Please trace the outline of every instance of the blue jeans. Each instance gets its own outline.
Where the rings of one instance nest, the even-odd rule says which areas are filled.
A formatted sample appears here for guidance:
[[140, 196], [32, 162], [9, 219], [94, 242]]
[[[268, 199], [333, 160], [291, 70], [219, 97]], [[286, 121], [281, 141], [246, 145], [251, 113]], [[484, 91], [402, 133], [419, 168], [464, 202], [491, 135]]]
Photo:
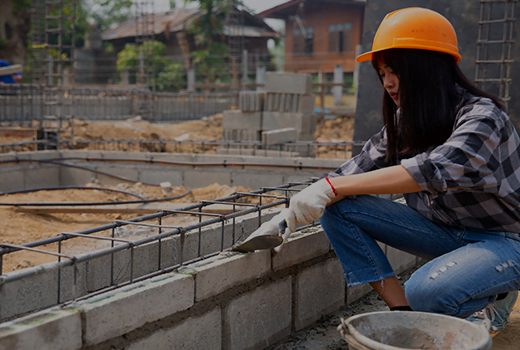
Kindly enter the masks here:
[[460, 317], [466, 317], [495, 301], [497, 294], [520, 289], [520, 236], [514, 233], [486, 231], [435, 224], [407, 206], [393, 201], [372, 196], [357, 196], [356, 199], [345, 199], [327, 207], [320, 221], [341, 263], [349, 287], [369, 282], [380, 281], [396, 274], [376, 240], [403, 251], [425, 258], [430, 261], [415, 272], [405, 284], [406, 298], [413, 310], [438, 313]]

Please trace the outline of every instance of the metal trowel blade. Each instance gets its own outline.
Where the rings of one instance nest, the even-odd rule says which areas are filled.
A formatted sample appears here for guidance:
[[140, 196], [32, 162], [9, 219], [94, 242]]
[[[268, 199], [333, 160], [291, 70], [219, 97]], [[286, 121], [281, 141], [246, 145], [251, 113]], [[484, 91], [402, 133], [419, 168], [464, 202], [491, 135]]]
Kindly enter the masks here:
[[244, 253], [251, 252], [256, 250], [271, 249], [276, 247], [283, 243], [283, 239], [281, 236], [275, 235], [266, 235], [262, 236], [257, 236], [243, 242], [238, 242], [232, 246], [231, 251], [236, 251]]

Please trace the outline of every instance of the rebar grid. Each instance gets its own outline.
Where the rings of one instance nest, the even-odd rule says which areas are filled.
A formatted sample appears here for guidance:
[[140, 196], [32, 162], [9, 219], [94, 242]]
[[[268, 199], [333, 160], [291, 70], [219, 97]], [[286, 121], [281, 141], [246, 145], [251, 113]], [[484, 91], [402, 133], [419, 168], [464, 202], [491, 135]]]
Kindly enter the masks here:
[[515, 42], [514, 35], [515, 7], [518, 0], [480, 0], [480, 14], [477, 45], [475, 83], [483, 89], [496, 94], [503, 100], [505, 109], [507, 112], [510, 98], [509, 91], [509, 87], [512, 81], [510, 72], [512, 63], [515, 61], [512, 55], [512, 46]]
[[[42, 265], [35, 269], [20, 270], [12, 273], [0, 275], [0, 287], [7, 283], [32, 277], [57, 270], [58, 275], [57, 296], [57, 305], [62, 303], [61, 270], [66, 267], [73, 266], [72, 301], [86, 298], [162, 274], [167, 273], [194, 262], [203, 260], [229, 250], [232, 244], [237, 243], [236, 230], [236, 218], [258, 212], [258, 228], [261, 224], [262, 211], [271, 208], [288, 204], [291, 193], [297, 192], [316, 180], [312, 179], [307, 181], [285, 184], [280, 186], [265, 188], [249, 192], [237, 192], [230, 196], [208, 201], [202, 201], [197, 204], [187, 206], [179, 210], [161, 210], [156, 213], [127, 220], [116, 220], [110, 224], [76, 232], [63, 232], [53, 237], [19, 245], [0, 243], [0, 274], [4, 256], [18, 251], [25, 250], [58, 257], [58, 262]], [[77, 265], [104, 256], [110, 256], [110, 284], [96, 291], [88, 291], [82, 296], [76, 296], [79, 270]], [[134, 256], [135, 248], [153, 242], [158, 243], [157, 270], [137, 277], [134, 272], [135, 261]], [[63, 242], [79, 238], [93, 240], [110, 241], [110, 248], [102, 249], [86, 254], [76, 256], [63, 253]], [[127, 225], [144, 226], [151, 226], [158, 229], [158, 233], [152, 236], [139, 239], [134, 241], [116, 237], [116, 229]], [[221, 223], [220, 235], [221, 239], [220, 249], [203, 255], [201, 248], [203, 241], [202, 229], [208, 226]], [[161, 260], [162, 239], [171, 238], [180, 243], [179, 259], [168, 264]], [[128, 278], [115, 276], [114, 253], [128, 251], [130, 255], [128, 264], [130, 269]], [[183, 226], [162, 225], [164, 218], [175, 215], [197, 217], [198, 222]], [[188, 260], [184, 259], [185, 247], [185, 240], [188, 234], [194, 234], [197, 240], [198, 247], [197, 256]], [[231, 206], [232, 211], [227, 214], [219, 214], [206, 212], [202, 209], [215, 204]], [[224, 242], [226, 223], [231, 221], [232, 228], [232, 238], [231, 243], [228, 247]], [[58, 243], [58, 253], [40, 248]], [[257, 203], [243, 203], [238, 201], [245, 198], [256, 199]], [[146, 222], [157, 219], [158, 224], [151, 224]], [[248, 236], [251, 232], [242, 232], [242, 236]], [[312, 223], [301, 228], [309, 227], [315, 225]], [[107, 230], [109, 234], [103, 235]], [[203, 217], [209, 217], [203, 221]], [[171, 229], [164, 232], [163, 229]]]

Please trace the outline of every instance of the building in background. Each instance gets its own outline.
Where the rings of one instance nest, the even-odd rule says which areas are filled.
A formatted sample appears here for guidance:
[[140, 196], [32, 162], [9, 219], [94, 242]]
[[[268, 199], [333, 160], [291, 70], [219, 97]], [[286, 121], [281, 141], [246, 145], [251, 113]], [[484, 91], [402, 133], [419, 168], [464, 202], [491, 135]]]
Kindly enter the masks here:
[[[155, 13], [153, 19], [153, 28], [155, 39], [166, 44], [165, 56], [177, 56], [186, 55], [190, 52], [201, 48], [196, 46], [192, 36], [189, 32], [189, 24], [195, 19], [202, 15], [202, 11], [196, 8], [191, 9], [187, 8], [180, 8], [161, 13]], [[251, 55], [258, 54], [268, 54], [267, 41], [281, 36], [267, 24], [263, 19], [246, 11], [242, 11], [243, 19], [243, 29], [238, 31], [225, 25], [223, 33], [227, 36], [238, 35], [243, 36], [244, 40], [244, 47]], [[102, 34], [102, 38], [103, 42], [112, 44], [115, 52], [121, 51], [126, 43], [135, 43], [136, 29], [136, 22], [135, 18], [123, 22], [116, 27], [107, 31]]]
[[366, 0], [292, 0], [257, 14], [261, 17], [266, 18], [281, 19], [285, 21], [285, 71], [312, 74], [323, 73], [331, 76], [336, 65], [341, 65], [345, 73], [353, 73], [355, 68], [356, 47], [361, 44], [364, 13]]

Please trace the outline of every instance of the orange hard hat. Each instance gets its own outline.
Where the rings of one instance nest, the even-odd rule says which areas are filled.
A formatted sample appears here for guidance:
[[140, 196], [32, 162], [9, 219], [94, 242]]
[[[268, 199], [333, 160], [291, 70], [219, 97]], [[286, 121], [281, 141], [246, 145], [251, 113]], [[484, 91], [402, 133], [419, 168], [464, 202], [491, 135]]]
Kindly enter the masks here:
[[374, 52], [397, 48], [417, 49], [435, 51], [447, 53], [455, 57], [457, 63], [461, 61], [461, 56], [458, 51], [457, 37], [454, 29], [450, 22], [443, 16], [436, 12], [428, 9], [416, 7], [411, 7], [398, 10], [387, 14], [381, 23], [375, 35], [371, 51], [359, 55], [356, 59], [357, 63], [372, 60]]

